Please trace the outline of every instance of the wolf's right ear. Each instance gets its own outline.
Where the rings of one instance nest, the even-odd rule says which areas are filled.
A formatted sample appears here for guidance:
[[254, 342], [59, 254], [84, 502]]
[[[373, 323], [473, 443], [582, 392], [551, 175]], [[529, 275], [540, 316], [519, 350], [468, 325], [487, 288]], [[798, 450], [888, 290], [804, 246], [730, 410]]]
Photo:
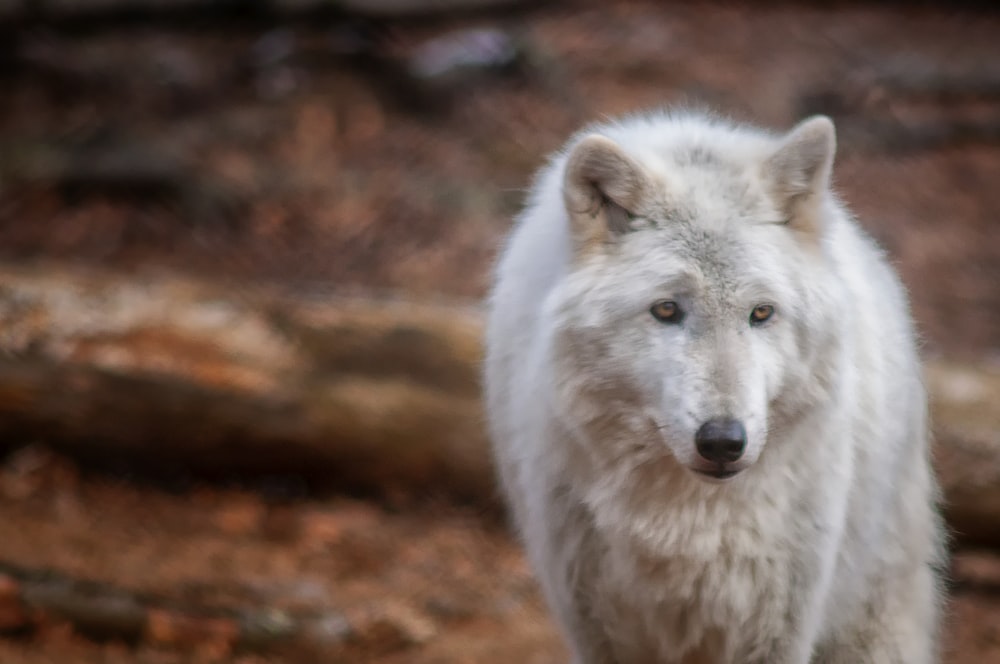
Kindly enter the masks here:
[[591, 246], [628, 230], [630, 220], [637, 207], [648, 194], [651, 179], [642, 166], [629, 156], [612, 139], [596, 134], [591, 134], [582, 139], [572, 150], [566, 163], [563, 186], [563, 195], [573, 234], [579, 247]]

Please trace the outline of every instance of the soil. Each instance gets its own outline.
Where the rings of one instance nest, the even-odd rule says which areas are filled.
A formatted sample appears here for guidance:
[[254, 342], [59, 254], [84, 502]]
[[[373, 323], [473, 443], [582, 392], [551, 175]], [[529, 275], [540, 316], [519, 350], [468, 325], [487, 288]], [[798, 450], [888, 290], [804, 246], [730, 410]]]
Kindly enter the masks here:
[[[837, 187], [898, 267], [911, 293], [926, 352], [993, 362], [1000, 357], [1000, 244], [995, 229], [1000, 177], [1000, 15], [939, 8], [875, 8], [853, 3], [832, 10], [785, 3], [754, 3], [754, 7], [652, 2], [570, 2], [502, 15], [390, 23], [335, 20], [264, 25], [259, 21], [176, 26], [150, 21], [83, 30], [38, 26], [17, 31], [0, 56], [0, 260], [92, 263], [123, 271], [172, 270], [206, 275], [242, 289], [270, 281], [324, 292], [394, 290], [471, 300], [483, 296], [491, 262], [535, 168], [581, 124], [606, 115], [680, 102], [707, 104], [779, 129], [814, 111], [833, 115], [840, 135]], [[225, 486], [194, 481], [167, 487], [88, 471], [34, 443], [7, 457], [0, 468], [0, 563], [111, 585], [152, 605], [236, 612], [250, 608], [313, 619], [323, 633], [302, 647], [264, 652], [224, 637], [173, 638], [152, 627], [130, 640], [94, 634], [51, 617], [8, 631], [0, 610], [0, 662], [369, 662], [435, 664], [566, 661], [566, 656], [517, 545], [497, 519], [454, 504], [305, 495], [294, 484]], [[987, 551], [956, 552], [945, 662], [1000, 662], [1000, 554]], [[472, 27], [498, 29], [520, 53], [515, 61], [432, 76], [411, 73], [428, 40]]]

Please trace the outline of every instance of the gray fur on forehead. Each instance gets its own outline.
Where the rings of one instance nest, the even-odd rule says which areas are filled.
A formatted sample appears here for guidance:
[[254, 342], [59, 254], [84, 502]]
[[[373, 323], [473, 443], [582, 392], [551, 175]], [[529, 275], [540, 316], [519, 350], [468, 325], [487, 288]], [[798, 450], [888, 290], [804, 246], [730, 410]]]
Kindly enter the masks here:
[[[752, 268], [761, 261], [761, 257], [755, 257], [742, 242], [733, 240], [727, 233], [711, 229], [699, 224], [685, 221], [673, 221], [668, 229], [651, 229], [638, 233], [629, 241], [634, 243], [627, 252], [640, 261], [642, 259], [634, 254], [647, 254], [652, 246], [666, 250], [662, 259], [677, 265], [658, 265], [662, 268], [681, 267], [688, 270], [694, 270], [710, 284], [717, 288], [734, 289], [757, 271]], [[651, 278], [656, 278], [654, 273]]]
[[732, 221], [741, 223], [777, 221], [774, 208], [763, 187], [758, 173], [762, 151], [754, 150], [752, 155], [740, 150], [735, 156], [727, 150], [728, 144], [718, 144], [696, 137], [679, 139], [677, 143], [670, 143], [639, 146], [624, 136], [620, 146], [653, 174], [655, 184], [645, 204], [646, 210], [636, 210], [656, 226], [684, 221], [693, 224], [718, 228]]
[[[648, 225], [655, 228], [666, 228], [680, 223], [689, 225], [695, 229], [711, 229], [721, 232], [732, 231], [732, 224], [746, 225], [778, 222], [780, 217], [760, 184], [748, 173], [735, 170], [723, 175], [706, 164], [697, 166], [690, 165], [678, 166], [684, 170], [683, 174], [667, 175], [661, 187], [657, 187], [641, 212]], [[703, 166], [705, 173], [697, 173]]]
[[676, 162], [680, 165], [708, 167], [711, 168], [725, 168], [732, 166], [723, 161], [718, 154], [707, 146], [696, 144], [674, 152], [673, 157]]

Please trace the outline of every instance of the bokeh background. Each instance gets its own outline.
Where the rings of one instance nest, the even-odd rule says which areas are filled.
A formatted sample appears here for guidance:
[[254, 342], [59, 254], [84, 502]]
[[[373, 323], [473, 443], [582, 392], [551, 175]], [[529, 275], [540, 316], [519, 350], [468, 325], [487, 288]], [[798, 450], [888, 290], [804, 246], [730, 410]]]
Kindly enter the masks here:
[[837, 189], [889, 255], [910, 291], [927, 361], [946, 514], [954, 533], [945, 662], [1000, 662], [1000, 13], [983, 3], [544, 1], [472, 0], [0, 0], [0, 640], [0, 662], [217, 662], [556, 663], [567, 657], [505, 522], [493, 484], [478, 397], [481, 305], [493, 261], [535, 171], [581, 124], [623, 113], [681, 105], [711, 108], [735, 118], [783, 130], [811, 113], [828, 113], [838, 125]]

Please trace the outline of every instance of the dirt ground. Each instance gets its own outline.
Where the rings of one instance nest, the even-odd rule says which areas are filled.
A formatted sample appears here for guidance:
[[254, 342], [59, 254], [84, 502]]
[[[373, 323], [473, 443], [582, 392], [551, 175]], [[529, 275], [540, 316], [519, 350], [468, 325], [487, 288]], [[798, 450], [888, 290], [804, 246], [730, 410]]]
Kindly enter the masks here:
[[[811, 111], [832, 114], [840, 131], [837, 186], [870, 231], [883, 243], [910, 289], [927, 353], [1000, 361], [1000, 242], [994, 229], [1000, 202], [1000, 14], [937, 9], [869, 8], [860, 3], [824, 10], [787, 3], [761, 3], [752, 9], [708, 3], [569, 2], [545, 8], [443, 21], [208, 22], [203, 25], [145, 23], [81, 29], [26, 27], [0, 51], [0, 260], [52, 260], [110, 266], [124, 271], [171, 270], [202, 274], [239, 287], [274, 281], [323, 292], [395, 290], [460, 298], [480, 298], [496, 248], [516, 212], [532, 170], [580, 124], [605, 115], [682, 102], [719, 107], [733, 115], [784, 128]], [[45, 449], [43, 440], [8, 454], [0, 470], [0, 661], [13, 664], [49, 662], [367, 662], [435, 664], [566, 661], [518, 546], [494, 516], [442, 502], [378, 501], [343, 495], [306, 495], [289, 482], [254, 481], [243, 488], [205, 484], [194, 478], [176, 486], [149, 485], [134, 478], [90, 473]], [[137, 596], [144, 611], [176, 610], [194, 618], [255, 612], [275, 620], [308, 620], [312, 635], [303, 646], [266, 651], [233, 639], [225, 626], [185, 639], [155, 620], [134, 639], [111, 638], [49, 619], [24, 630], [3, 613], [5, 566], [97, 582]], [[946, 661], [953, 664], [1000, 661], [1000, 554], [962, 550], [955, 555]], [[419, 69], [430, 40], [470, 27], [485, 28], [517, 55], [512, 60], [433, 75]]]
[[[147, 599], [150, 614], [165, 606], [180, 608], [198, 622], [205, 607], [276, 612], [290, 616], [307, 616], [319, 625], [319, 635], [302, 645], [271, 652], [246, 652], [222, 634], [205, 627], [179, 642], [154, 625], [130, 643], [78, 634], [56, 620], [0, 642], [0, 661], [21, 664], [77, 662], [82, 663], [281, 662], [377, 662], [387, 664], [484, 664], [517, 661], [526, 664], [556, 664], [567, 657], [540, 601], [532, 576], [519, 550], [497, 520], [450, 505], [379, 504], [345, 497], [295, 499], [246, 490], [201, 486], [178, 493], [151, 489], [119, 480], [82, 476], [70, 462], [36, 448], [14, 455], [0, 470], [0, 538], [3, 563], [26, 568], [56, 570], [71, 577], [110, 583]], [[954, 557], [946, 662], [956, 664], [1000, 661], [1000, 556], [990, 552], [962, 551]]]

